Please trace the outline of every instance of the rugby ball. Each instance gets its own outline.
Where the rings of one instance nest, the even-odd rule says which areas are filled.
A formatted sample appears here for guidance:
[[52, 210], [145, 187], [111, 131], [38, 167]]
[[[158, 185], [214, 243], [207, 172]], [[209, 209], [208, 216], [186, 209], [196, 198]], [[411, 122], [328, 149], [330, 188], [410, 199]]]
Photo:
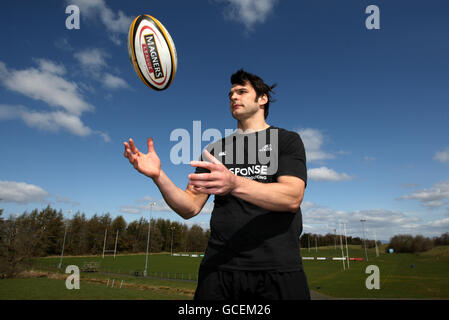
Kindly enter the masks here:
[[164, 90], [168, 88], [173, 81], [177, 68], [177, 52], [173, 41], [170, 35], [164, 26], [155, 18], [149, 15], [138, 15], [131, 24], [128, 35], [128, 51], [131, 62], [137, 74], [144, 83], [149, 87], [155, 90]]

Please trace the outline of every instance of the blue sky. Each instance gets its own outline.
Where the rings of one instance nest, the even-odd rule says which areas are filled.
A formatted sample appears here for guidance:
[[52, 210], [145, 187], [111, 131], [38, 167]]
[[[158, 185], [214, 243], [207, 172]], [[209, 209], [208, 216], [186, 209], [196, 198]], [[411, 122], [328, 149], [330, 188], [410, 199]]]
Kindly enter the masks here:
[[[0, 56], [0, 206], [9, 216], [49, 205], [65, 213], [80, 211], [88, 216], [109, 212], [113, 218], [122, 214], [128, 222], [149, 216], [149, 201], [156, 201], [151, 216], [182, 221], [165, 206], [158, 190], [149, 179], [137, 173], [123, 156], [123, 141], [132, 137], [140, 149], [146, 152], [146, 139], [152, 136], [164, 170], [177, 186], [185, 189], [188, 174], [194, 170], [187, 164], [174, 165], [170, 158], [170, 150], [179, 142], [170, 140], [170, 134], [178, 127], [192, 134], [194, 121], [201, 121], [202, 132], [210, 128], [218, 129], [224, 136], [225, 129], [234, 129], [237, 125], [229, 112], [227, 98], [230, 75], [241, 67], [260, 76], [268, 83], [278, 83], [267, 123], [300, 133], [306, 147], [309, 181], [302, 207], [304, 232], [327, 233], [346, 223], [349, 236], [361, 236], [361, 218], [365, 219], [369, 237], [388, 240], [393, 234], [404, 233], [434, 236], [449, 231], [449, 144], [448, 123], [449, 79], [448, 1], [317, 1], [255, 0], [163, 1], [18, 1], [4, 3], [0, 12], [2, 49]], [[160, 20], [172, 35], [178, 54], [178, 71], [172, 85], [163, 92], [150, 90], [137, 77], [129, 61], [126, 45], [128, 26], [138, 14], [150, 14]], [[67, 30], [65, 9], [72, 3], [80, 8], [80, 29]], [[365, 21], [370, 15], [364, 11], [370, 4], [380, 8], [380, 29], [367, 30]], [[202, 214], [186, 222], [208, 227], [212, 198]]]

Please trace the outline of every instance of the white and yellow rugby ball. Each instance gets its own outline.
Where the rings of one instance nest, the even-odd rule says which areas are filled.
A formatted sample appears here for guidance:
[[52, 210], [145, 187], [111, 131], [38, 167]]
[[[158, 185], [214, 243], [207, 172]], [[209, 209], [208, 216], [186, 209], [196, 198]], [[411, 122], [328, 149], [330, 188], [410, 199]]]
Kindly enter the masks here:
[[163, 25], [155, 18], [149, 15], [140, 15], [135, 18], [131, 24], [128, 35], [128, 51], [131, 62], [137, 74], [146, 85], [155, 90], [163, 90], [168, 88], [173, 81], [177, 68], [177, 52], [173, 41], [170, 35]]

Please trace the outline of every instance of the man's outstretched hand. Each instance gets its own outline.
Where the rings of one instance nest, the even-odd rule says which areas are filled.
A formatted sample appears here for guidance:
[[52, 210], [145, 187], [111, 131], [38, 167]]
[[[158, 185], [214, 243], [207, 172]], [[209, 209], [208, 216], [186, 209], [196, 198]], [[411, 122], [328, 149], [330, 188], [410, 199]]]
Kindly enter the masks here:
[[149, 153], [145, 154], [139, 151], [135, 145], [133, 140], [130, 137], [129, 142], [124, 142], [125, 150], [124, 155], [134, 167], [137, 170], [141, 173], [153, 179], [158, 178], [160, 174], [161, 170], [161, 163], [159, 158], [154, 148], [154, 143], [152, 138], [148, 138], [147, 142], [148, 146], [148, 152]]

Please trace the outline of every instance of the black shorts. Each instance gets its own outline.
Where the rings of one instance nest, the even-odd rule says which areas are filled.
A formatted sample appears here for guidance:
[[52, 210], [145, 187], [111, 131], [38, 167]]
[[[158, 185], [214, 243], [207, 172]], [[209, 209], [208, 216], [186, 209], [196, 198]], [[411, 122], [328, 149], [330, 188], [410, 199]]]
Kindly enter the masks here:
[[305, 274], [303, 270], [297, 271], [282, 272], [276, 271], [245, 271], [235, 270], [231, 271], [225, 270], [209, 269], [204, 267], [200, 267], [197, 288], [195, 293], [194, 300], [310, 300], [310, 294]]

